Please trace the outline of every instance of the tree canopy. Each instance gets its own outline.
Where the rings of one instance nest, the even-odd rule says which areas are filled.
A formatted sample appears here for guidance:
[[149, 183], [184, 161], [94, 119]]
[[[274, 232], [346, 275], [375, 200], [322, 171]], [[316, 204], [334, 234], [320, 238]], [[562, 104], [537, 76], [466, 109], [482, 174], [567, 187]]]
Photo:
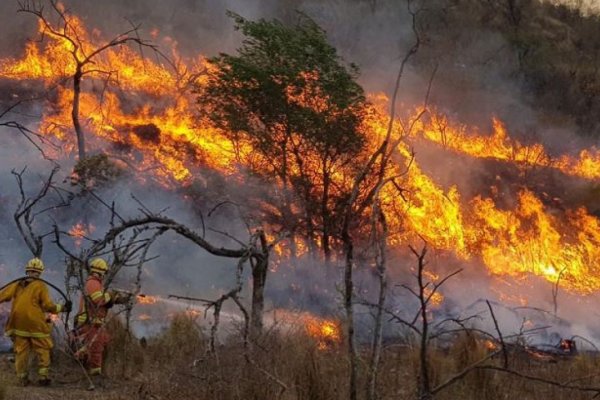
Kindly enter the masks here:
[[[331, 188], [335, 184], [332, 174], [342, 168], [351, 168], [350, 162], [363, 149], [365, 142], [361, 127], [368, 108], [362, 87], [356, 82], [358, 67], [344, 63], [334, 47], [328, 43], [326, 33], [306, 15], [299, 13], [295, 24], [287, 25], [277, 20], [250, 21], [231, 12], [236, 27], [245, 37], [236, 55], [222, 54], [209, 60], [212, 67], [206, 86], [200, 87], [198, 100], [202, 113], [225, 131], [238, 146], [248, 143], [257, 154], [240, 155], [242, 163], [255, 173], [266, 178], [273, 178], [303, 204], [305, 234], [312, 240], [317, 230], [321, 232], [324, 251], [328, 253], [329, 236], [333, 228], [332, 213], [344, 192], [343, 187]], [[292, 213], [289, 197], [283, 206]]]

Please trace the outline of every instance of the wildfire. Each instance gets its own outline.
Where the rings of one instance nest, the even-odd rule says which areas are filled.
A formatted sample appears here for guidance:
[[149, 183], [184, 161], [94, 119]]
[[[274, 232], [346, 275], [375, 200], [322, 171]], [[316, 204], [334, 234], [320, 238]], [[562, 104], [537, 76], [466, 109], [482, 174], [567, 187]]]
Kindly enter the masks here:
[[504, 124], [499, 119], [493, 118], [493, 131], [491, 135], [480, 135], [465, 126], [451, 123], [446, 116], [432, 113], [428, 123], [421, 120], [417, 121], [418, 126], [413, 132], [415, 136], [420, 136], [428, 140], [439, 144], [446, 148], [479, 158], [490, 158], [524, 165], [558, 169], [565, 174], [590, 179], [600, 179], [600, 149], [594, 148], [582, 150], [577, 158], [564, 155], [557, 157], [552, 157], [542, 145], [538, 143], [527, 145], [509, 137]]
[[141, 294], [137, 296], [137, 303], [140, 304], [155, 304], [159, 301], [158, 297]]
[[[513, 209], [501, 208], [493, 199], [480, 196], [464, 199], [457, 187], [443, 188], [423, 172], [417, 159], [407, 168], [411, 153], [408, 144], [400, 141], [391, 175], [405, 176], [402, 197], [391, 184], [382, 189], [383, 207], [389, 221], [391, 245], [398, 245], [420, 237], [437, 249], [451, 251], [464, 260], [475, 259], [485, 265], [490, 274], [520, 279], [534, 275], [572, 291], [587, 295], [600, 288], [600, 221], [581, 208], [557, 215], [529, 190], [520, 190]], [[119, 71], [113, 76], [91, 71], [86, 75], [80, 101], [83, 129], [91, 134], [88, 142], [142, 171], [146, 171], [163, 184], [188, 185], [196, 179], [195, 166], [208, 166], [228, 175], [234, 175], [240, 162], [268, 164], [248, 144], [236, 149], [223, 133], [209, 123], [196, 117], [194, 95], [183, 89], [192, 84], [202, 87], [211, 68], [202, 56], [186, 60], [174, 52], [183, 67], [178, 69], [143, 57], [126, 46], [106, 49], [95, 61], [93, 69], [97, 71]], [[445, 116], [431, 111], [427, 119], [416, 121], [412, 135], [438, 144], [447, 149], [474, 157], [499, 159], [517, 167], [532, 166], [557, 169], [568, 175], [589, 179], [600, 179], [600, 151], [595, 148], [582, 150], [578, 156], [551, 156], [541, 144], [523, 144], [509, 136], [504, 124], [499, 119], [493, 119], [493, 133], [484, 135], [472, 128], [452, 122]], [[74, 74], [76, 65], [72, 45], [61, 37], [49, 35], [44, 42], [29, 42], [21, 59], [0, 60], [0, 77], [16, 81], [40, 80], [49, 88]], [[40, 126], [41, 133], [63, 140], [65, 152], [72, 152], [76, 146], [70, 117], [74, 92], [69, 85], [58, 85], [54, 102], [45, 109]], [[388, 117], [378, 106], [378, 99], [369, 111], [364, 127], [369, 149], [375, 148], [387, 131]], [[307, 83], [305, 91], [290, 86], [287, 94], [290, 101], [308, 104], [317, 110], [327, 105], [311, 83], [319, 77], [313, 73], [307, 73], [302, 77]], [[337, 322], [315, 318], [305, 321], [310, 336], [323, 339], [323, 343], [341, 341]], [[103, 43], [97, 32], [89, 33], [79, 18], [69, 15], [69, 24], [88, 47], [76, 50], [78, 56]], [[293, 246], [298, 256], [308, 251], [307, 243], [296, 237], [294, 243], [283, 243], [274, 250], [285, 257]], [[70, 231], [77, 244], [95, 228], [78, 222]], [[333, 175], [334, 187], [348, 187], [350, 179], [341, 172]], [[399, 140], [404, 135], [403, 128], [397, 121], [393, 125], [393, 140]], [[158, 300], [150, 296], [137, 296], [140, 304], [153, 304]], [[307, 168], [318, 168], [318, 160], [307, 158]], [[442, 301], [441, 294], [431, 300], [435, 304]]]
[[76, 223], [68, 232], [71, 237], [74, 238], [74, 242], [77, 247], [81, 246], [83, 240], [95, 231], [96, 227], [92, 224], [88, 224], [81, 222]]
[[318, 348], [322, 350], [328, 349], [339, 344], [341, 341], [341, 327], [338, 321], [318, 318], [313, 316], [306, 316], [305, 325], [305, 329], [309, 336], [316, 340]]

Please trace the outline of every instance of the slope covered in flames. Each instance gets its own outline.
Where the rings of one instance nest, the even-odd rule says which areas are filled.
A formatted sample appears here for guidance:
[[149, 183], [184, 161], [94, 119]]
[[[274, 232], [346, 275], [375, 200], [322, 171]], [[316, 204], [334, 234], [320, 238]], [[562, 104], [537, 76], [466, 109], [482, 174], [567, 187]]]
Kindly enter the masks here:
[[[562, 286], [575, 293], [588, 294], [600, 289], [600, 224], [598, 218], [576, 205], [562, 212], [541, 201], [539, 194], [525, 188], [514, 194], [514, 204], [508, 208], [499, 205], [495, 198], [482, 196], [463, 197], [456, 186], [444, 188], [421, 169], [419, 154], [412, 160], [410, 138], [419, 138], [442, 146], [447, 152], [457, 152], [473, 158], [490, 158], [502, 161], [517, 169], [530, 166], [555, 169], [564, 174], [596, 182], [600, 175], [600, 155], [597, 149], [583, 149], [578, 156], [565, 155], [551, 156], [541, 143], [523, 144], [510, 137], [501, 120], [493, 119], [493, 134], [484, 134], [477, 128], [463, 125], [430, 108], [424, 117], [417, 120], [418, 108], [413, 114], [414, 129], [408, 129], [406, 123], [396, 120], [392, 130], [393, 141], [399, 140], [394, 167], [386, 172], [390, 177], [398, 174], [401, 191], [390, 185], [385, 188], [383, 209], [389, 222], [393, 245], [400, 248], [420, 236], [437, 249], [453, 253], [460, 259], [474, 261], [474, 265], [482, 264], [491, 275], [520, 278], [535, 275], [554, 283], [560, 278]], [[100, 149], [118, 163], [133, 170], [138, 179], [152, 179], [171, 189], [202, 181], [203, 172], [207, 167], [238, 180], [253, 164], [269, 169], [269, 162], [249, 142], [229, 140], [231, 136], [199, 114], [196, 99], [214, 73], [214, 66], [201, 55], [189, 60], [179, 55], [171, 38], [155, 37], [162, 52], [125, 46], [110, 47], [95, 57], [94, 62], [86, 66], [80, 102], [80, 116], [91, 148]], [[55, 158], [69, 158], [74, 154], [76, 143], [72, 128], [72, 106], [74, 93], [70, 83], [78, 62], [111, 41], [107, 36], [84, 25], [78, 17], [69, 15], [64, 25], [52, 27], [60, 35], [52, 34], [46, 25], [40, 22], [39, 32], [46, 40], [27, 43], [22, 55], [0, 61], [0, 75], [19, 96], [19, 84], [24, 81], [41, 82], [53, 94], [43, 103], [43, 116], [36, 129], [61, 145], [61, 151], [50, 154]], [[356, 160], [361, 163], [386, 135], [388, 123], [387, 100], [380, 95], [370, 96], [361, 129], [368, 143]], [[308, 83], [303, 90], [290, 86], [289, 100], [312, 110], [327, 106], [329, 100], [310, 90], [310, 71], [301, 79]], [[294, 247], [298, 253], [318, 244], [317, 236], [280, 244], [280, 254], [289, 254], [285, 248]], [[332, 174], [332, 187], [348, 188], [352, 177], [342, 168]], [[320, 169], [320, 160], [307, 153], [303, 155], [308, 169]], [[77, 46], [65, 36], [77, 37]], [[313, 185], [319, 190], [323, 182]], [[302, 171], [291, 171], [299, 176]]]

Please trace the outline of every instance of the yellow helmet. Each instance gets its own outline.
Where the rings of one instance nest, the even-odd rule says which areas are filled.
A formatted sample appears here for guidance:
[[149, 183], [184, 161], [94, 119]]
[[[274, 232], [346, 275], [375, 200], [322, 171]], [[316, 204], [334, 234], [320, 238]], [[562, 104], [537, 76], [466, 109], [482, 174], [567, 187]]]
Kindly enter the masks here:
[[103, 275], [108, 271], [108, 265], [104, 259], [100, 258], [94, 258], [90, 263], [90, 268], [91, 272], [94, 272]]
[[41, 273], [44, 271], [44, 264], [41, 259], [37, 258], [32, 259], [27, 262], [25, 269], [26, 272], [33, 271]]

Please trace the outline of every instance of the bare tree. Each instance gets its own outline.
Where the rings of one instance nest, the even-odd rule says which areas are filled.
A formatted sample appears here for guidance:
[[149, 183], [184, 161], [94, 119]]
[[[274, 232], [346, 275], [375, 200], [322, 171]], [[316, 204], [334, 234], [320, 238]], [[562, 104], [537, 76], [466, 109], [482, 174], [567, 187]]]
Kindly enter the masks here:
[[239, 248], [231, 248], [219, 247], [213, 244], [205, 238], [206, 230], [204, 226], [201, 234], [184, 225], [159, 213], [154, 213], [146, 208], [141, 209], [143, 216], [138, 218], [124, 219], [112, 208], [111, 227], [100, 239], [87, 238], [90, 245], [81, 250], [80, 254], [75, 254], [62, 243], [61, 237], [69, 235], [55, 226], [55, 240], [59, 247], [72, 259], [79, 263], [83, 270], [87, 265], [88, 260], [94, 257], [112, 254], [115, 261], [111, 273], [114, 276], [122, 266], [135, 265], [140, 268], [140, 260], [147, 261], [145, 257], [148, 247], [161, 235], [167, 232], [173, 232], [189, 240], [211, 254], [222, 257], [248, 260], [252, 269], [253, 284], [252, 293], [252, 305], [250, 317], [252, 331], [258, 333], [262, 331], [263, 324], [262, 319], [264, 308], [264, 291], [268, 272], [269, 254], [272, 248], [277, 243], [268, 243], [265, 233], [261, 230], [254, 231], [248, 244], [228, 236], [239, 244]]
[[[342, 226], [341, 235], [345, 257], [344, 276], [344, 305], [346, 316], [346, 323], [348, 347], [348, 353], [350, 361], [349, 378], [349, 400], [357, 400], [357, 368], [358, 360], [354, 340], [354, 313], [353, 308], [354, 284], [353, 279], [354, 257], [354, 243], [352, 238], [351, 231], [360, 216], [373, 204], [373, 199], [385, 184], [396, 181], [397, 176], [386, 176], [391, 158], [402, 139], [402, 135], [394, 140], [393, 135], [397, 101], [401, 80], [408, 62], [418, 51], [421, 41], [417, 27], [417, 18], [419, 11], [413, 10], [411, 0], [407, 0], [407, 7], [412, 19], [412, 29], [415, 37], [415, 41], [402, 60], [397, 76], [391, 101], [389, 121], [386, 136], [379, 147], [372, 154], [367, 162], [354, 178], [350, 193], [344, 207], [342, 215]], [[410, 132], [416, 122], [423, 116], [424, 111], [418, 115], [406, 126], [402, 126], [404, 133]], [[432, 81], [430, 80], [425, 103], [426, 105]], [[368, 178], [375, 176], [375, 183], [368, 182]]]
[[371, 360], [369, 365], [367, 391], [367, 400], [374, 400], [377, 398], [376, 389], [379, 364], [381, 356], [383, 331], [383, 311], [385, 306], [388, 287], [387, 272], [387, 256], [388, 226], [385, 214], [381, 208], [381, 202], [378, 196], [373, 207], [372, 228], [376, 250], [376, 267], [379, 283], [379, 292], [376, 311], [375, 309], [375, 321], [373, 338], [371, 352]]
[[156, 47], [148, 41], [140, 38], [139, 31], [140, 25], [132, 25], [131, 29], [117, 35], [107, 42], [96, 46], [84, 42], [79, 29], [73, 22], [71, 16], [58, 0], [48, 0], [51, 7], [51, 12], [58, 17], [59, 23], [55, 25], [50, 22], [50, 17], [45, 12], [43, 2], [27, 0], [19, 3], [18, 12], [31, 14], [38, 18], [47, 33], [64, 40], [70, 44], [71, 48], [70, 52], [75, 65], [75, 71], [72, 77], [73, 90], [74, 94], [71, 113], [72, 120], [77, 139], [79, 160], [83, 160], [86, 156], [85, 134], [80, 122], [80, 104], [81, 84], [84, 76], [92, 74], [110, 76], [111, 71], [99, 69], [95, 63], [97, 57], [109, 49], [127, 44], [134, 44], [157, 51]]
[[[25, 168], [18, 172], [14, 170], [12, 172], [16, 180], [19, 189], [20, 199], [13, 216], [18, 230], [24, 241], [34, 257], [41, 257], [44, 245], [44, 238], [51, 234], [51, 232], [41, 233], [37, 232], [34, 226], [36, 218], [52, 210], [69, 205], [69, 199], [62, 195], [60, 191], [54, 186], [54, 179], [60, 168], [56, 165], [45, 180], [36, 195], [30, 196], [26, 193], [25, 184], [23, 179], [27, 169]], [[50, 191], [58, 195], [60, 201], [56, 202], [44, 203]]]
[[[417, 300], [417, 310], [413, 317], [401, 315], [380, 304], [375, 304], [362, 300], [361, 304], [376, 310], [380, 310], [394, 321], [409, 329], [409, 332], [415, 335], [419, 343], [419, 365], [416, 396], [418, 400], [432, 399], [438, 394], [464, 379], [468, 375], [475, 371], [489, 370], [507, 374], [532, 382], [537, 382], [567, 390], [571, 390], [599, 394], [600, 388], [589, 386], [576, 385], [577, 378], [564, 382], [557, 381], [519, 372], [511, 367], [509, 354], [521, 351], [528, 355], [527, 349], [517, 344], [524, 336], [537, 332], [540, 328], [524, 329], [523, 325], [517, 334], [503, 335], [490, 300], [485, 301], [490, 317], [493, 323], [496, 335], [471, 326], [471, 321], [483, 318], [481, 314], [476, 314], [463, 317], [447, 317], [439, 321], [432, 321], [431, 316], [431, 302], [442, 286], [462, 271], [461, 269], [454, 271], [434, 283], [426, 279], [426, 263], [427, 247], [423, 246], [420, 250], [410, 247], [417, 261], [415, 280], [416, 286], [404, 284], [400, 285]], [[432, 375], [429, 357], [434, 341], [444, 337], [455, 337], [460, 334], [465, 334], [483, 340], [490, 340], [494, 345], [494, 349], [490, 350], [487, 354], [465, 366], [462, 370], [452, 374], [440, 383], [436, 384], [431, 380]], [[501, 366], [496, 362], [497, 356], [501, 356]]]
[[58, 147], [39, 133], [32, 130], [20, 122], [13, 120], [7, 120], [5, 117], [11, 113], [21, 105], [23, 101], [17, 101], [0, 112], [0, 127], [5, 127], [17, 130], [29, 142], [39, 151], [43, 158], [54, 163], [56, 162], [51, 159], [45, 151], [44, 147], [47, 146], [55, 150], [59, 148]]

